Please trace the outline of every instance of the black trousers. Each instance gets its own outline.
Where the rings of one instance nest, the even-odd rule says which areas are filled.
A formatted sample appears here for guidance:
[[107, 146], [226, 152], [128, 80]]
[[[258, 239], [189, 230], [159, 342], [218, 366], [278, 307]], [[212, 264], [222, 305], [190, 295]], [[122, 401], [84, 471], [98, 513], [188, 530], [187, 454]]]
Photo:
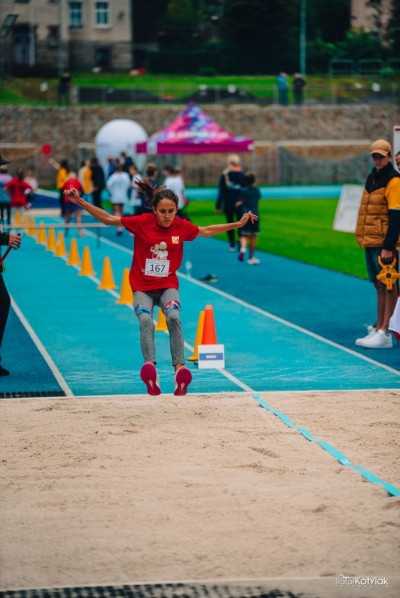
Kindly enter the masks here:
[[9, 294], [5, 285], [4, 280], [2, 274], [0, 274], [0, 348], [2, 343], [2, 342], [7, 321], [9, 313], [10, 307], [10, 303], [11, 303]]
[[[224, 210], [227, 222], [230, 223], [235, 222], [240, 220], [242, 216], [242, 206], [237, 207], [233, 206], [226, 206]], [[231, 247], [235, 247], [235, 230], [228, 230], [227, 234], [230, 246]], [[240, 232], [238, 234], [240, 237]]]

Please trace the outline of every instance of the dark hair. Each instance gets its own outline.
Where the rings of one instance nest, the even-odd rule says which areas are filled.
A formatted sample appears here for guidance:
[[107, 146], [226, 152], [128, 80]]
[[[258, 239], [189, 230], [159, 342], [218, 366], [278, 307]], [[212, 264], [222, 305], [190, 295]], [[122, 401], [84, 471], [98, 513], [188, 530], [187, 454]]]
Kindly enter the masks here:
[[178, 209], [178, 198], [176, 194], [171, 190], [163, 186], [153, 186], [149, 180], [150, 179], [135, 179], [135, 183], [140, 192], [142, 192], [145, 196], [147, 201], [150, 203], [151, 207], [156, 208], [159, 203], [162, 199], [167, 199], [173, 201]]
[[246, 186], [250, 186], [254, 185], [255, 181], [255, 175], [251, 172], [246, 172], [245, 176], [244, 177], [244, 182]]
[[157, 172], [157, 168], [155, 164], [151, 163], [148, 163], [146, 166], [146, 175], [149, 177], [154, 177], [154, 176]]

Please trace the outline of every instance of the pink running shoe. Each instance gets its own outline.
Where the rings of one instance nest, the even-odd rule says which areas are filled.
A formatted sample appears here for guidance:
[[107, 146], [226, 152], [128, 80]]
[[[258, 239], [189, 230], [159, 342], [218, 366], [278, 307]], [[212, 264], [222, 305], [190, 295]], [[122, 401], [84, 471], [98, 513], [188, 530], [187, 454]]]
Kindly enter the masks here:
[[140, 376], [142, 380], [146, 385], [148, 394], [152, 396], [156, 396], [161, 394], [161, 390], [159, 384], [159, 378], [155, 367], [153, 363], [149, 362], [145, 362], [140, 371]]
[[188, 387], [192, 379], [192, 375], [189, 369], [185, 366], [181, 366], [178, 370], [175, 375], [175, 385], [174, 396], [183, 396], [187, 394]]

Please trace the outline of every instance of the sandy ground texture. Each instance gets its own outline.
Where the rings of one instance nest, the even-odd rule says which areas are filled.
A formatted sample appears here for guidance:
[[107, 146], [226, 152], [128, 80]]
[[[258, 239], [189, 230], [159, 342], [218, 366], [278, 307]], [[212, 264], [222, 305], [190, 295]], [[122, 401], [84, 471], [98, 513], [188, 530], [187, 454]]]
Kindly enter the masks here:
[[[62, 399], [8, 399], [0, 401], [0, 485], [0, 589], [69, 587], [165, 581], [208, 580], [263, 585], [313, 596], [367, 596], [398, 597], [400, 593], [400, 497], [389, 496], [381, 486], [365, 480], [359, 473], [341, 464], [315, 442], [310, 441], [259, 405], [251, 393], [214, 395], [109, 397]], [[326, 440], [350, 460], [400, 489], [400, 391], [259, 394], [264, 400], [321, 440]], [[336, 586], [340, 575], [359, 580], [357, 585]]]

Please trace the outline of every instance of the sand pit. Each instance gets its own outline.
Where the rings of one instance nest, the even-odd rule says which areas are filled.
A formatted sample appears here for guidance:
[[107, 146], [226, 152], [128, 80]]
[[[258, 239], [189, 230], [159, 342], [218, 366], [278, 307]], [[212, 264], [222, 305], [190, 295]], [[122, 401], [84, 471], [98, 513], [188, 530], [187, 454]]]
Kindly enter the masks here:
[[[381, 486], [373, 484], [286, 425], [279, 418], [262, 408], [250, 393], [152, 398], [146, 396], [97, 398], [0, 400], [1, 428], [0, 589], [68, 587], [165, 581], [205, 580], [236, 581], [290, 589], [305, 596], [400, 596], [400, 497], [389, 496]], [[328, 442], [357, 464], [400, 489], [399, 391], [259, 394], [263, 399], [320, 439]], [[386, 578], [389, 583], [375, 587], [336, 587], [339, 575]]]

